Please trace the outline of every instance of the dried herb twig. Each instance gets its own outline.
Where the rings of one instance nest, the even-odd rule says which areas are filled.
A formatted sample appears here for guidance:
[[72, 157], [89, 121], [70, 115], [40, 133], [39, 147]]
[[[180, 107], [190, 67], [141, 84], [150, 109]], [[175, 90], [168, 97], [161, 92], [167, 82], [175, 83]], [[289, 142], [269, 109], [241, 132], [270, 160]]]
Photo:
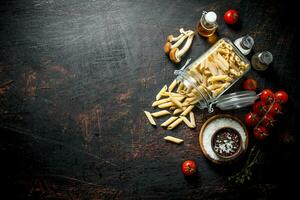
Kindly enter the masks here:
[[255, 144], [251, 149], [246, 162], [243, 168], [237, 173], [229, 177], [228, 178], [229, 181], [232, 181], [237, 184], [242, 184], [246, 181], [251, 179], [252, 175], [252, 167], [256, 164], [257, 164], [261, 157], [261, 151]]

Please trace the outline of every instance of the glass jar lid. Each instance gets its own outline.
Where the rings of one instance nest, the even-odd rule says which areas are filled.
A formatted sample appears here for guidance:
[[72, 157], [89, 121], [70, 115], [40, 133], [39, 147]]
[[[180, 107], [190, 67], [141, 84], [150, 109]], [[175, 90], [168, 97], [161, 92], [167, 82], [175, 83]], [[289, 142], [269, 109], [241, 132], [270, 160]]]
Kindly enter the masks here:
[[246, 107], [251, 105], [258, 99], [258, 95], [253, 91], [240, 91], [242, 92], [229, 93], [231, 94], [224, 95], [209, 103], [210, 104], [206, 104], [203, 102], [198, 102], [200, 103], [196, 106], [200, 109], [203, 109], [208, 108], [208, 109], [211, 113], [214, 109], [213, 108], [214, 105], [220, 109], [223, 110], [240, 109], [238, 108]]
[[220, 108], [221, 110], [225, 110], [236, 109], [249, 106], [253, 104], [257, 99], [258, 97], [254, 91], [240, 91], [242, 92], [238, 92], [232, 93], [222, 96], [213, 102], [213, 104], [216, 104], [216, 107]]

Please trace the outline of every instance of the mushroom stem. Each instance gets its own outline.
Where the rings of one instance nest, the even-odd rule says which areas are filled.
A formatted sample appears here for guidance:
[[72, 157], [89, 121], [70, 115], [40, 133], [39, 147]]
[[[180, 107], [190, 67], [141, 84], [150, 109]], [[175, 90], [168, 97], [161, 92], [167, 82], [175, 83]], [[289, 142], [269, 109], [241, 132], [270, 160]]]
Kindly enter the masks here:
[[184, 37], [184, 34], [182, 33], [176, 37], [173, 37], [175, 36], [171, 34], [170, 36], [169, 34], [167, 41], [170, 42], [175, 42], [179, 40], [183, 35]]
[[193, 32], [191, 35], [189, 35], [187, 40], [185, 44], [182, 49], [178, 51], [177, 56], [180, 57], [182, 56], [187, 52], [191, 45], [193, 40], [194, 34]]
[[164, 46], [164, 50], [167, 55], [171, 50], [171, 49], [176, 48], [188, 37], [188, 35], [183, 35], [177, 42], [172, 45], [170, 42], [166, 42]]
[[169, 56], [172, 62], [177, 63], [179, 63], [181, 61], [181, 57], [187, 52], [190, 47], [194, 36], [194, 32], [192, 31], [186, 31], [189, 32], [185, 35], [189, 37], [188, 38], [185, 44], [181, 50], [180, 50], [176, 47], [177, 48], [172, 48], [170, 51]]

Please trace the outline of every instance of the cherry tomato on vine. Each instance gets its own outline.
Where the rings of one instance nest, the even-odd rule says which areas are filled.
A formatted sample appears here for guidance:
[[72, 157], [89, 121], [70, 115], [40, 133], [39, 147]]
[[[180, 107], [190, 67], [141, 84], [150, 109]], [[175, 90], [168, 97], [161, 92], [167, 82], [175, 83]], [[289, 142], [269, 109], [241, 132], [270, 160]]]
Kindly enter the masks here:
[[267, 107], [265, 103], [266, 102], [260, 101], [258, 101], [254, 103], [252, 107], [252, 111], [256, 114], [260, 115], [260, 116], [266, 113], [267, 109]]
[[261, 92], [260, 97], [261, 101], [266, 102], [264, 103], [269, 104], [273, 102], [274, 98], [274, 93], [269, 89], [265, 89]]
[[266, 114], [262, 119], [262, 125], [268, 128], [269, 127], [275, 126], [274, 125], [274, 123], [275, 121], [272, 115], [268, 114]]
[[268, 113], [270, 115], [274, 117], [278, 115], [278, 114], [282, 114], [282, 107], [280, 103], [276, 102], [275, 102], [270, 109]]
[[233, 9], [231, 9], [227, 11], [224, 15], [224, 20], [226, 23], [231, 25], [236, 24], [239, 18], [239, 15], [237, 11]]
[[190, 176], [196, 173], [197, 167], [196, 163], [194, 162], [196, 161], [191, 160], [187, 160], [183, 162], [181, 166], [181, 170], [184, 175], [186, 176]]
[[276, 102], [278, 102], [282, 104], [286, 103], [288, 100], [288, 94], [284, 91], [279, 91], [275, 93], [275, 98]]
[[260, 126], [254, 129], [254, 134], [255, 138], [256, 138], [261, 141], [265, 140], [267, 136], [268, 137], [269, 136], [269, 132], [267, 128], [263, 126]]
[[259, 117], [258, 115], [251, 112], [249, 114], [248, 112], [245, 116], [245, 122], [249, 127], [254, 126], [259, 122]]
[[243, 83], [243, 88], [244, 90], [255, 91], [257, 88], [257, 82], [253, 79], [246, 79]]

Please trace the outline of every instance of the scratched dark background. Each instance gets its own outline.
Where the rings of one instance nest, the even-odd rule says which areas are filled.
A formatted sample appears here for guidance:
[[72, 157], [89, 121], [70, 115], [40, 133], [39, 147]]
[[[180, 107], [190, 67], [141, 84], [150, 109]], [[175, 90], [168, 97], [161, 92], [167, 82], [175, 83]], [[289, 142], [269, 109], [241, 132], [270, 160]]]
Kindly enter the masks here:
[[[292, 184], [298, 174], [298, 163], [297, 116], [300, 110], [299, 85], [297, 69], [299, 65], [296, 61], [297, 45], [296, 4], [281, 0], [273, 1], [258, 1], [164, 0], [160, 1], [136, 0], [115, 1], [111, 0], [65, 0], [61, 1], [49, 0], [1, 0], [0, 5], [0, 154], [1, 162], [0, 179], [1, 199], [274, 199], [278, 198], [293, 199], [297, 186]], [[142, 111], [151, 109], [151, 103], [160, 88], [174, 79], [173, 71], [179, 67], [172, 64], [164, 54], [162, 48], [168, 34], [177, 32], [179, 28], [194, 29], [203, 10], [214, 10], [218, 15], [219, 30], [217, 35], [233, 39], [249, 33], [255, 40], [255, 51], [270, 50], [274, 56], [274, 63], [268, 71], [260, 73], [251, 70], [248, 75], [255, 78], [259, 83], [260, 90], [266, 87], [286, 90], [290, 96], [290, 101], [284, 109], [285, 114], [276, 125], [268, 141], [260, 145], [263, 150], [263, 156], [260, 162], [255, 168], [252, 179], [244, 185], [235, 185], [227, 181], [227, 176], [233, 173], [232, 169], [213, 165], [199, 152], [198, 135], [201, 125], [208, 117], [221, 111], [208, 115], [206, 111], [196, 111], [197, 127], [194, 131], [182, 126], [171, 132], [150, 126]], [[180, 172], [181, 162], [186, 159], [194, 159], [198, 165], [198, 176], [192, 180], [186, 180]], [[183, 62], [188, 58], [195, 59], [209, 48], [210, 43], [197, 35], [188, 54], [184, 58]], [[234, 27], [227, 27], [222, 19], [223, 13], [230, 8], [236, 8], [241, 16], [241, 23]], [[163, 138], [167, 133], [184, 139], [184, 143], [180, 146], [164, 142]], [[246, 108], [230, 113], [241, 118], [250, 108]], [[241, 90], [241, 82], [238, 82], [232, 90]], [[251, 145], [255, 142], [250, 133]]]

